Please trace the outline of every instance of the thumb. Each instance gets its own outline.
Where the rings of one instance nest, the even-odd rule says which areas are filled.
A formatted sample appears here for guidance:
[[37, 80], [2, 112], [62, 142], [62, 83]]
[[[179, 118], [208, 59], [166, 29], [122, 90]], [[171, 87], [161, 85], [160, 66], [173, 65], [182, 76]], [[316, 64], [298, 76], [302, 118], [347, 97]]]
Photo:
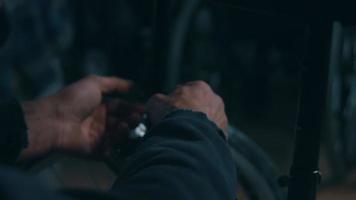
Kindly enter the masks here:
[[133, 82], [128, 80], [120, 79], [122, 78], [112, 77], [93, 76], [90, 76], [89, 79], [96, 82], [98, 85], [102, 93], [119, 92], [127, 92], [132, 88], [133, 84]]

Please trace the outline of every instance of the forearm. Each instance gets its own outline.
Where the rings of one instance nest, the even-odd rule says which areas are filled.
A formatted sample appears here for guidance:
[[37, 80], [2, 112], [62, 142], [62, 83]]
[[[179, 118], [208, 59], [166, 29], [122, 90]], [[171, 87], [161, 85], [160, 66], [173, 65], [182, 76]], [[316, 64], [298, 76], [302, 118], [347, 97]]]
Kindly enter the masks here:
[[47, 154], [54, 149], [55, 145], [56, 138], [56, 132], [60, 131], [62, 128], [56, 116], [50, 116], [55, 115], [55, 111], [49, 111], [54, 109], [54, 106], [50, 104], [52, 102], [46, 99], [51, 97], [45, 97], [47, 98], [31, 101], [21, 102], [21, 106], [26, 124], [27, 128], [27, 132], [28, 144], [27, 148], [23, 149], [19, 157], [20, 160], [23, 161], [34, 159], [42, 156]]
[[13, 164], [17, 161], [27, 161], [45, 155], [55, 148], [56, 134], [54, 133], [60, 131], [63, 129], [56, 117], [48, 115], [56, 113], [48, 111], [55, 107], [49, 104], [52, 101], [47, 101], [44, 99], [40, 99], [40, 100], [24, 102], [18, 102], [14, 100], [4, 102], [0, 104], [0, 138], [1, 136], [0, 145], [0, 164]]
[[113, 188], [112, 192], [121, 199], [157, 199], [157, 197], [165, 199], [234, 199], [236, 184], [236, 177], [234, 165], [227, 145], [223, 137], [218, 134], [220, 130], [201, 113], [194, 113], [186, 111], [181, 111], [171, 114], [152, 130], [149, 135], [128, 159], [121, 172], [118, 180]]

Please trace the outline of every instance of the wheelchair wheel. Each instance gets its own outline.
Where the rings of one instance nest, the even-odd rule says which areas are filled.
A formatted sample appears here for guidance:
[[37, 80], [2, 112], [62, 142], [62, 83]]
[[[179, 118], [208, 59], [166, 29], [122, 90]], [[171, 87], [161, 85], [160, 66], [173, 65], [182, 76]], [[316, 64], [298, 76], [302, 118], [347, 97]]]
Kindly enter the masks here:
[[[278, 200], [285, 199], [283, 190], [278, 186], [278, 177], [275, 166], [263, 150], [243, 133], [235, 128], [230, 127], [230, 136], [229, 143], [236, 166], [238, 175], [238, 181], [239, 183], [237, 195], [238, 199], [265, 200]], [[185, 70], [181, 68], [184, 64], [185, 54], [186, 47], [191, 47], [191, 39], [189, 39], [189, 34], [193, 31], [194, 22], [201, 17], [209, 17], [208, 15], [204, 15], [204, 9], [210, 9], [204, 6], [204, 1], [200, 0], [187, 0], [182, 3], [180, 14], [177, 15], [168, 47], [166, 83], [166, 90], [169, 91], [186, 78], [184, 74]], [[189, 77], [195, 79], [204, 79], [196, 73], [194, 73], [194, 69], [190, 68]], [[204, 30], [209, 29], [209, 24], [206, 24], [206, 27], [200, 27]], [[208, 81], [214, 88], [214, 81]], [[203, 11], [203, 15], [199, 17], [200, 11]], [[209, 69], [205, 69], [207, 72]]]
[[280, 200], [284, 199], [284, 193], [278, 184], [278, 176], [275, 167], [271, 161], [265, 153], [250, 139], [246, 135], [240, 131], [234, 128], [230, 127], [230, 134], [229, 144], [231, 149], [232, 155], [236, 165], [238, 176], [239, 187], [237, 190], [237, 195], [238, 199], [265, 200]]

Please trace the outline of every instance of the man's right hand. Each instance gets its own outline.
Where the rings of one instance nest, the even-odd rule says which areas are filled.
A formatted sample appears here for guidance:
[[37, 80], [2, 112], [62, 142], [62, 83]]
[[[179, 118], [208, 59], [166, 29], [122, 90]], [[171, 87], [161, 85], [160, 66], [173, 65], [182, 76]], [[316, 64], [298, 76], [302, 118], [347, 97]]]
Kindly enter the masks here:
[[202, 81], [197, 81], [195, 82], [191, 82], [177, 87], [174, 92], [169, 95], [157, 94], [152, 97], [149, 101], [147, 107], [150, 119], [153, 126], [163, 119], [165, 115], [175, 109], [185, 109], [205, 113], [211, 121], [213, 121], [217, 126], [223, 130], [227, 139], [227, 133], [228, 121], [227, 117], [225, 113], [225, 108], [224, 103], [221, 97], [214, 93], [208, 84]]

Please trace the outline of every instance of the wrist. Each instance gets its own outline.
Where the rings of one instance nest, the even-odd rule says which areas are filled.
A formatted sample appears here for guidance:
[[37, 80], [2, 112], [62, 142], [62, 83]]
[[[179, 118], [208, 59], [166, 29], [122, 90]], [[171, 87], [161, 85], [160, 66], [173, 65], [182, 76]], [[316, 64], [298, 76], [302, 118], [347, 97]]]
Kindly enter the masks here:
[[55, 148], [56, 140], [56, 124], [58, 120], [56, 119], [54, 109], [50, 102], [49, 97], [34, 101], [27, 101], [20, 104], [23, 110], [25, 121], [27, 126], [28, 142], [28, 147], [21, 152], [20, 160], [33, 158], [40, 157], [51, 152]]

